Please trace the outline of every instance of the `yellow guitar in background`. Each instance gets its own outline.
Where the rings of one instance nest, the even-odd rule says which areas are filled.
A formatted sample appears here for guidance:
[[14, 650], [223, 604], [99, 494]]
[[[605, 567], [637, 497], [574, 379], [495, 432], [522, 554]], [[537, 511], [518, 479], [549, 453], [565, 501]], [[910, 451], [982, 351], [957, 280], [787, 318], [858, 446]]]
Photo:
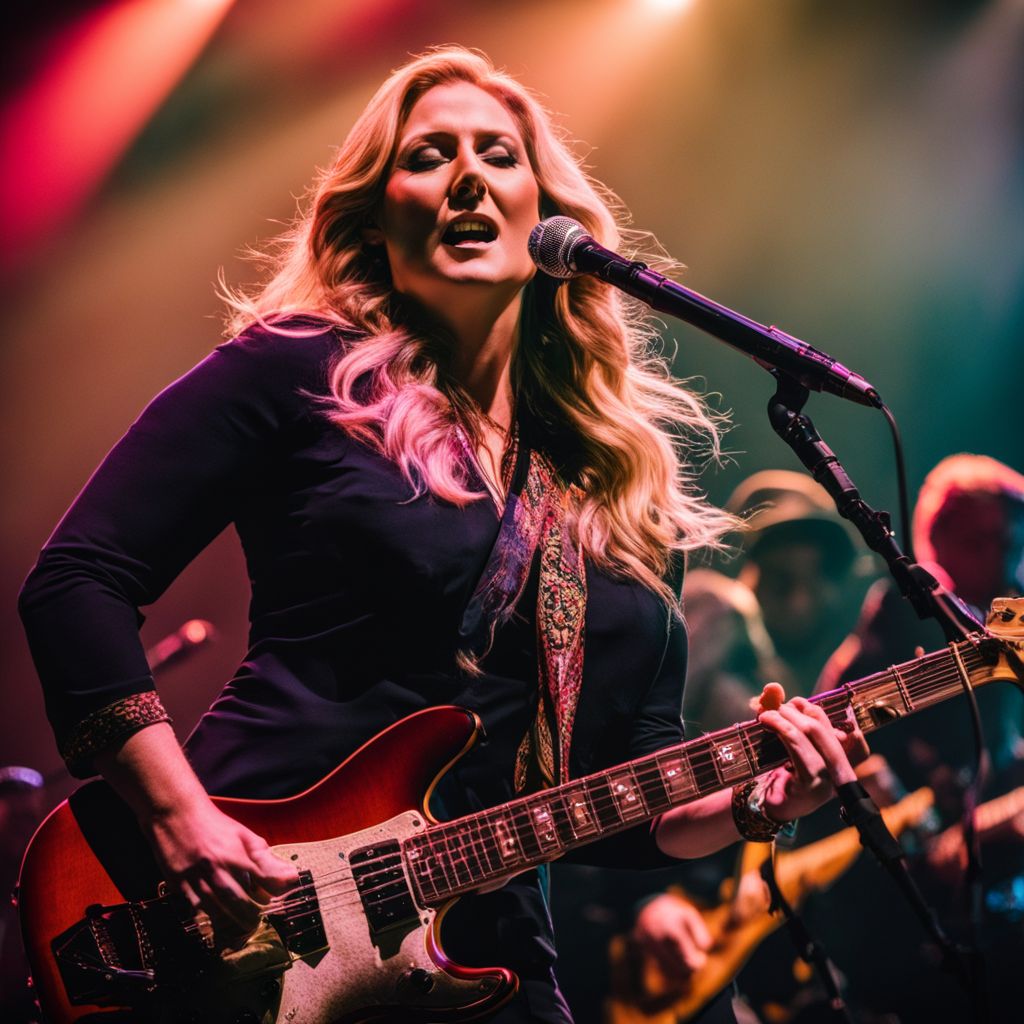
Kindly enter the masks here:
[[[723, 903], [700, 912], [713, 939], [705, 965], [682, 982], [668, 979], [652, 956], [627, 937], [616, 937], [610, 946], [611, 990], [607, 1012], [608, 1024], [685, 1024], [730, 983], [761, 942], [784, 923], [782, 913], [769, 913], [770, 896], [760, 871], [762, 863], [772, 854], [772, 843], [745, 843], [735, 877], [723, 883]], [[774, 871], [779, 888], [789, 905], [799, 906], [810, 893], [828, 888], [857, 858], [862, 849], [857, 829], [850, 827], [800, 849], [777, 852]], [[921, 822], [935, 801], [931, 789], [921, 788], [881, 811], [887, 826], [895, 836]]]
[[[722, 903], [709, 909], [698, 908], [712, 939], [704, 966], [682, 981], [668, 978], [653, 957], [627, 936], [615, 937], [610, 946], [610, 993], [606, 1016], [607, 1024], [685, 1024], [727, 986], [763, 940], [783, 924], [782, 913], [769, 913], [770, 895], [759, 870], [775, 844], [747, 843], [743, 848], [735, 877], [723, 883]], [[774, 871], [779, 890], [790, 905], [797, 908], [810, 893], [827, 888], [856, 860], [862, 848], [856, 828], [848, 828], [805, 847], [777, 853]], [[1024, 599], [999, 598], [994, 601], [986, 622], [988, 635], [1000, 639], [1008, 656], [1009, 678], [1024, 686]], [[975, 822], [980, 837], [994, 836], [1008, 823], [1024, 812], [1024, 786], [977, 808]], [[887, 827], [895, 836], [919, 823], [934, 803], [934, 793], [924, 787], [881, 811]], [[960, 864], [963, 839], [959, 824], [934, 838], [931, 859], [939, 872], [943, 863]], [[891, 705], [877, 709], [901, 718], [903, 711]], [[978, 685], [964, 674], [964, 685]]]

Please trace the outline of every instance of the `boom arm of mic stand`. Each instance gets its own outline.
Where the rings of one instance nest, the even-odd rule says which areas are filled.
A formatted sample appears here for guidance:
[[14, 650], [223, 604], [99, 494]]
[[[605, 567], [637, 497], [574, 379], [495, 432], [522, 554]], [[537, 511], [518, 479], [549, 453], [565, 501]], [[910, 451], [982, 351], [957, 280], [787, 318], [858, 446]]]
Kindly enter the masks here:
[[[801, 411], [809, 396], [808, 388], [791, 376], [775, 369], [771, 371], [779, 384], [768, 405], [769, 420], [776, 433], [786, 442], [811, 474], [831, 495], [840, 514], [855, 526], [869, 547], [884, 559], [894, 579], [921, 619], [933, 618], [940, 624], [950, 643], [984, 627], [956, 597], [945, 590], [922, 566], [911, 561], [900, 549], [891, 528], [889, 513], [874, 510], [864, 502], [839, 460], [817, 432], [811, 420]], [[838, 787], [846, 817], [858, 828], [862, 844], [873, 852], [893, 878], [915, 912], [942, 951], [947, 968], [959, 976], [972, 1001], [975, 1021], [982, 1022], [989, 1020], [987, 1001], [982, 978], [983, 964], [978, 950], [956, 946], [944, 933], [933, 910], [927, 904], [898, 852], [900, 846], [888, 831], [878, 809], [858, 784]]]
[[946, 591], [924, 567], [910, 560], [897, 544], [888, 512], [874, 510], [864, 501], [839, 460], [817, 432], [811, 420], [802, 410], [809, 396], [809, 390], [791, 375], [778, 371], [772, 371], [779, 384], [768, 405], [768, 415], [772, 428], [787, 443], [814, 478], [832, 497], [840, 514], [854, 525], [870, 549], [882, 557], [902, 594], [911, 604], [920, 619], [933, 618], [938, 622], [949, 641], [961, 640], [969, 633], [984, 629], [983, 625], [956, 596]]

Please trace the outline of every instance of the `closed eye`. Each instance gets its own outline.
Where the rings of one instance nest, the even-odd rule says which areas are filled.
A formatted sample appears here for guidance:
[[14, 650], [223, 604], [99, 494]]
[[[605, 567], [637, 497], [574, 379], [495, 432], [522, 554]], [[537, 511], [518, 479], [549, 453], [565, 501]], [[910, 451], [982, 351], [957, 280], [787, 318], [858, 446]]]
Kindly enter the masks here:
[[506, 152], [489, 153], [484, 155], [483, 159], [487, 162], [495, 166], [502, 167], [513, 167], [517, 166], [519, 162], [518, 158], [515, 154]]
[[440, 166], [446, 159], [436, 146], [424, 146], [409, 153], [399, 162], [399, 166], [404, 169], [413, 172], [427, 170]]
[[[430, 170], [440, 166], [452, 158], [452, 154], [445, 152], [443, 148], [435, 144], [426, 144], [413, 149], [399, 160], [398, 166], [413, 173]], [[493, 166], [504, 168], [511, 168], [519, 165], [519, 157], [515, 152], [501, 145], [491, 144], [479, 151], [480, 159]]]

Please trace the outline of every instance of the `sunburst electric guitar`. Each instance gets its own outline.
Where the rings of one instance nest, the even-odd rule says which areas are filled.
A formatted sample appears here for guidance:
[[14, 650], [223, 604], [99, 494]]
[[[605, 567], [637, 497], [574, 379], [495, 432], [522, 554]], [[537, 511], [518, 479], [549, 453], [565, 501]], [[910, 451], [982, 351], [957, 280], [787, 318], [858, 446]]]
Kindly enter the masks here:
[[[473, 744], [481, 728], [476, 715], [455, 707], [434, 707], [405, 718], [365, 744], [318, 784], [294, 798], [266, 801], [214, 798], [219, 808], [265, 838], [299, 873], [300, 885], [268, 907], [264, 928], [241, 950], [220, 949], [206, 919], [188, 915], [162, 890], [157, 868], [131, 814], [104, 783], [89, 783], [51, 813], [40, 827], [25, 856], [18, 890], [24, 937], [40, 1005], [51, 1024], [159, 1021], [201, 1024], [334, 1024], [371, 1021], [446, 1022], [485, 1017], [513, 995], [518, 979], [505, 968], [468, 968], [449, 961], [440, 944], [440, 924], [445, 911], [460, 895], [496, 886], [518, 873], [781, 764], [788, 758], [778, 738], [753, 720], [457, 820], [437, 822], [427, 812], [427, 799], [436, 780]], [[1024, 602], [1000, 600], [990, 616], [988, 632], [814, 698], [837, 726], [853, 719], [866, 731], [996, 679], [1024, 682], [1018, 651], [1024, 638]]]

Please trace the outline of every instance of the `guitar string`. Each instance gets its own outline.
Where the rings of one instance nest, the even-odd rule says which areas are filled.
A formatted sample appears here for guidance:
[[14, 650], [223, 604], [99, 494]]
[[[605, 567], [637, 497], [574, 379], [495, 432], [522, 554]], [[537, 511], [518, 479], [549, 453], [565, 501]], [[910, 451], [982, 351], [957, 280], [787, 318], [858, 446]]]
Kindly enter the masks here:
[[[445, 888], [450, 891], [463, 890], [469, 885], [485, 883], [488, 879], [479, 877], [481, 869], [487, 874], [500, 876], [509, 866], [501, 860], [501, 855], [493, 839], [489, 841], [482, 835], [465, 840], [466, 833], [474, 829], [479, 833], [484, 825], [492, 826], [494, 822], [482, 819], [477, 814], [450, 822], [442, 823], [420, 834], [417, 838], [426, 839], [429, 853], [435, 856], [444, 876]], [[547, 799], [534, 797], [525, 799], [522, 804], [503, 817], [504, 823], [510, 823], [517, 833], [522, 833], [524, 818], [533, 833], [533, 812], [538, 809], [545, 809], [549, 815], [558, 813], [552, 803], [563, 800], [561, 794], [553, 794]], [[625, 823], [618, 811], [619, 802], [613, 793], [601, 795], [595, 800], [595, 794], [590, 793], [591, 801], [600, 816], [608, 809], [616, 807], [616, 820], [607, 824], [601, 823], [606, 829]], [[845, 709], [849, 703], [849, 693], [844, 689], [820, 696], [818, 703], [834, 713]], [[914, 689], [919, 700], [936, 692], [935, 683], [945, 681], [934, 677], [928, 680], [923, 673], [920, 679], [914, 681], [906, 680], [908, 686]], [[661, 765], [656, 764], [632, 771], [639, 787], [655, 779], [663, 782]], [[543, 857], [545, 853], [564, 852], [566, 846], [554, 825], [556, 840], [547, 851], [534, 833], [533, 838], [542, 857], [541, 862], [551, 858]], [[702, 778], [698, 784], [698, 791], [691, 795], [698, 796], [708, 781], [711, 785], [726, 784], [724, 780], [719, 781], [717, 771], [707, 772], [707, 767], [714, 769], [713, 765], [696, 766], [705, 769], [702, 774], [710, 776], [706, 783]], [[702, 737], [702, 748], [699, 753], [714, 757], [718, 744], [707, 743], [708, 737]], [[734, 726], [715, 734], [721, 739], [732, 739], [738, 730]], [[877, 684], [892, 683], [891, 673], [882, 673], [872, 678]], [[442, 860], [447, 860], [456, 884], [452, 885]], [[395, 856], [395, 852], [365, 861], [366, 866], [377, 860]], [[428, 878], [434, 890], [435, 897], [440, 895], [436, 880]], [[393, 865], [378, 872], [371, 872], [368, 876], [384, 872], [394, 871], [398, 865]], [[459, 841], [459, 846], [453, 851], [448, 845], [449, 840]], [[363, 896], [373, 894], [378, 888], [362, 889]], [[468, 862], [467, 853], [475, 857], [477, 861], [476, 867]], [[527, 863], [535, 862], [535, 855], [525, 854]], [[460, 869], [470, 875], [465, 882], [460, 877]], [[948, 657], [948, 651], [935, 652], [940, 658]], [[498, 869], [494, 868], [492, 854], [498, 857]], [[943, 671], [938, 676], [949, 676], [951, 672]], [[347, 873], [344, 868], [330, 874]], [[756, 723], [746, 723], [746, 728], [750, 729]], [[648, 813], [648, 807], [644, 806], [644, 818]], [[359, 891], [354, 885], [348, 892]], [[744, 750], [745, 762], [750, 763]], [[444, 848], [439, 850], [437, 839]], [[667, 748], [669, 753], [678, 748]], [[317, 882], [327, 876], [320, 875]], [[640, 794], [647, 796], [649, 805], [650, 794]], [[493, 812], [483, 812], [484, 817]], [[299, 905], [306, 901], [300, 898]], [[493, 826], [488, 830], [493, 834]], [[945, 685], [938, 689], [947, 689]], [[271, 912], [278, 912], [276, 908]], [[664, 755], [665, 751], [658, 753]]]
[[[524, 833], [523, 824], [528, 824], [540, 854], [565, 846], [558, 834], [557, 824], [552, 825], [557, 839], [546, 852], [534, 829], [535, 811], [544, 810], [549, 816], [558, 813], [554, 805], [555, 801], [562, 802], [564, 793], [552, 793], [550, 797], [526, 797], [516, 806], [509, 805], [509, 812], [493, 821], [493, 809], [450, 822], [440, 824], [419, 835], [425, 840], [429, 851], [438, 861], [449, 889], [462, 889], [474, 879], [463, 882], [459, 877], [460, 857], [464, 870], [474, 872], [464, 854], [469, 853], [477, 857], [478, 867], [487, 872], [495, 871], [491, 855], [496, 854], [499, 859], [498, 875], [509, 866], [501, 862], [501, 854], [493, 840], [494, 824], [500, 821], [511, 826], [518, 833]], [[708, 783], [712, 785], [726, 785], [725, 779], [720, 779], [713, 760], [723, 740], [737, 741], [743, 732], [750, 733], [757, 731], [756, 721], [726, 728], [696, 742], [692, 753], [712, 758], [710, 765], [688, 765], [698, 789], [691, 796], [698, 796]], [[616, 820], [608, 823], [598, 822], [598, 831], [626, 823], [620, 811], [620, 802], [610, 788], [610, 769], [595, 778], [579, 780], [599, 818], [609, 809], [616, 809]], [[939, 689], [946, 689], [944, 677], [952, 675], [948, 666], [937, 674], [927, 671], [929, 662], [949, 659], [949, 652], [944, 650], [926, 656], [918, 663], [926, 671], [917, 670], [918, 679], [912, 681], [908, 670], [906, 682], [920, 699]], [[677, 748], [668, 749], [644, 759], [654, 763], [630, 769], [638, 788], [654, 780], [664, 783], [663, 767], [658, 758], [677, 751], [686, 757], [691, 753]], [[846, 687], [820, 696], [816, 702], [828, 713], [845, 712], [850, 702], [850, 692]], [[892, 672], [883, 672], [862, 681], [859, 689], [867, 689], [868, 682], [892, 687], [893, 677]], [[401, 856], [396, 851], [366, 860], [366, 866], [390, 857]], [[444, 860], [448, 861], [457, 885], [452, 887], [444, 869]], [[595, 793], [590, 790], [594, 781], [604, 784], [605, 793]], [[398, 865], [392, 865], [377, 872], [369, 872], [370, 876], [395, 870]], [[481, 830], [485, 825], [492, 834], [491, 842], [484, 838]], [[478, 834], [465, 841], [466, 833], [474, 828]], [[454, 852], [448, 844], [450, 840], [460, 842]], [[286, 908], [297, 904], [286, 902], [272, 906]], [[365, 896], [374, 893], [377, 888], [362, 889]], [[751, 764], [744, 749], [744, 759], [749, 767], [760, 767]], [[708, 780], [697, 779], [697, 774], [709, 776]], [[534, 860], [534, 855], [526, 853], [527, 862]], [[651, 794], [640, 793], [649, 803]], [[347, 869], [338, 869], [337, 873], [348, 874]], [[762, 739], [768, 734], [761, 726]], [[299, 897], [298, 906], [305, 902], [305, 898]], [[565, 813], [564, 803], [560, 811]], [[438, 849], [439, 842], [444, 849]], [[645, 806], [644, 817], [648, 810]]]
[[[495, 877], [501, 876], [501, 853], [493, 839], [494, 809], [436, 825], [414, 838], [425, 841], [430, 855], [434, 855], [450, 897], [477, 887], [489, 879], [459, 879], [460, 867], [472, 877], [474, 870], [465, 854], [470, 853], [477, 858], [477, 871], [495, 872], [490, 855], [497, 855], [500, 867]], [[525, 869], [554, 858], [546, 855], [557, 851], [558, 856], [574, 843], [562, 844], [555, 821], [552, 827], [558, 842], [546, 852], [534, 829], [534, 811], [543, 807], [549, 815], [557, 815], [556, 801], [568, 818], [564, 801], [575, 784], [586, 794], [599, 819], [608, 808], [615, 808], [615, 822], [598, 821], [598, 832], [628, 824], [621, 813], [620, 802], [610, 788], [614, 768], [574, 782], [546, 797], [530, 796], [507, 806], [510, 810], [496, 819], [513, 828], [519, 838], [532, 835], [541, 857], [527, 853], [520, 856], [519, 865]], [[403, 891], [375, 901], [375, 908], [411, 896], [402, 866], [408, 868], [403, 849], [366, 859], [359, 867], [366, 867], [387, 859], [397, 858], [397, 862], [362, 875], [363, 879], [398, 871], [398, 878], [360, 890], [355, 884], [345, 889], [343, 880], [321, 884], [324, 878], [340, 874], [351, 876], [350, 868], [338, 868], [268, 904], [264, 912], [277, 915], [298, 908], [306, 908], [289, 916], [293, 922], [319, 913], [319, 908], [341, 902], [354, 905], [396, 883], [403, 882]], [[720, 777], [714, 758], [724, 740], [734, 743], [759, 730], [756, 721], [733, 726], [690, 743], [672, 747], [640, 760], [649, 762], [639, 767], [618, 766], [633, 776], [644, 800], [644, 819], [654, 816], [649, 813], [650, 794], [642, 790], [644, 783], [656, 780], [667, 789], [661, 759], [676, 753], [688, 761], [694, 756], [710, 758], [706, 764], [687, 764], [697, 788], [686, 800], [699, 796], [706, 783], [697, 775], [706, 775], [713, 789], [722, 788], [728, 783]], [[962, 682], [946, 662], [951, 655], [943, 649], [906, 666], [897, 666], [912, 704], [942, 694], [944, 699], [958, 693]], [[899, 681], [891, 670], [817, 697], [814, 702], [830, 716], [847, 713], [853, 697], [868, 695], [872, 689], [883, 688], [889, 696]], [[427, 881], [435, 891], [431, 899], [443, 898], [434, 870], [428, 869], [427, 878], [415, 878], [418, 886]], [[983, 658], [973, 645], [965, 643], [962, 653], [978, 668]], [[761, 768], [750, 762], [745, 745], [740, 742], [747, 768]], [[290, 938], [310, 933], [311, 927], [288, 933]], [[493, 835], [490, 842], [483, 837], [481, 830], [485, 824]], [[465, 842], [466, 833], [475, 829], [478, 835]], [[449, 839], [460, 841], [454, 852], [449, 846]], [[457, 883], [452, 887], [445, 861]], [[760, 740], [771, 734], [762, 725]], [[592, 790], [595, 782], [602, 788], [596, 795]], [[310, 888], [316, 901], [310, 906]]]
[[[482, 823], [476, 815], [450, 822], [438, 825], [417, 837], [427, 839], [430, 852], [435, 855], [445, 877], [445, 883], [450, 895], [454, 896], [460, 890], [471, 890], [487, 880], [472, 877], [463, 883], [459, 878], [459, 866], [458, 855], [469, 850], [475, 852], [474, 848], [480, 846], [487, 855], [487, 865], [478, 857], [478, 866], [483, 866], [486, 871], [493, 871], [487, 841], [482, 838], [472, 839], [467, 845], [464, 841], [454, 853], [447, 847], [448, 835], [444, 834], [445, 830], [457, 832], [460, 826], [464, 837], [467, 826], [472, 827], [470, 823], [472, 818], [476, 818], [478, 831]], [[943, 690], [950, 690], [950, 674], [949, 670], [938, 673], [918, 670], [918, 679], [905, 679], [909, 690], [913, 690], [911, 701], [916, 697], [919, 701]], [[845, 688], [821, 696], [816, 702], [828, 711], [845, 711], [850, 702], [850, 691]], [[519, 828], [517, 820], [525, 816], [532, 829], [533, 811], [537, 805], [544, 804], [544, 800], [538, 801], [534, 798], [525, 798], [524, 803], [510, 815], [505, 816], [506, 822], [510, 820], [517, 823], [515, 827]], [[308, 907], [308, 897], [302, 897], [297, 900], [287, 901], [268, 908], [269, 913], [279, 913], [288, 906], [307, 906], [306, 910], [299, 914], [292, 915], [292, 920], [317, 913], [316, 907]], [[357, 887], [335, 892], [328, 892], [341, 883], [333, 883], [323, 887], [324, 895], [317, 903], [326, 905], [337, 902], [339, 898], [359, 892]], [[364, 896], [369, 895], [405, 879], [403, 872], [398, 878], [384, 885], [364, 889], [359, 899], [347, 901], [353, 904], [360, 902]], [[870, 678], [876, 686], [887, 684], [890, 690], [894, 681], [892, 673], [880, 673]], [[638, 780], [644, 775], [649, 775], [653, 772], [660, 776], [662, 771], [661, 766], [656, 764], [639, 772], [633, 771]], [[395, 899], [405, 899], [409, 897], [408, 888], [403, 892], [377, 901], [374, 906], [380, 906]], [[442, 854], [438, 849], [430, 836], [430, 832], [441, 833], [439, 837], [446, 848]], [[614, 795], [604, 796], [601, 802], [592, 801], [596, 806], [617, 804]], [[457, 884], [452, 886], [444, 866], [444, 859], [448, 860]], [[364, 866], [389, 857], [396, 857], [394, 852], [365, 860]], [[386, 872], [392, 872], [400, 868], [399, 863], [371, 873], [367, 877]], [[713, 755], [717, 745], [705, 743], [700, 753]], [[722, 739], [730, 737], [738, 731], [736, 726], [720, 732], [719, 735]], [[474, 870], [466, 858], [462, 857], [462, 867], [472, 874]], [[550, 800], [546, 804], [549, 814], [555, 811]], [[718, 773], [714, 772], [713, 784], [718, 783]], [[565, 847], [559, 838], [558, 846], [563, 848], [559, 852], [564, 852]], [[434, 899], [440, 895], [435, 883]], [[553, 799], [562, 800], [562, 794], [553, 795]], [[528, 854], [526, 864], [536, 859]], [[543, 855], [543, 851], [537, 851], [542, 853], [541, 861], [552, 859]], [[329, 874], [346, 873], [345, 868]], [[936, 652], [940, 657], [947, 656], [947, 652]], [[318, 892], [322, 889], [314, 883], [313, 889]], [[620, 821], [611, 824], [613, 825], [621, 823], [621, 815], [616, 814]], [[669, 752], [679, 748], [667, 748]], [[862, 685], [858, 690], [868, 689]], [[745, 723], [748, 727], [756, 723]], [[535, 835], [534, 840], [541, 846]], [[959, 679], [954, 681], [959, 685]], [[319, 876], [319, 880], [326, 876]], [[701, 738], [706, 741], [707, 737]]]
[[[495, 849], [494, 841], [488, 841], [482, 835], [465, 840], [466, 833], [475, 828], [478, 834], [484, 824], [492, 825], [473, 815], [466, 818], [440, 824], [416, 837], [425, 840], [430, 853], [434, 855], [444, 877], [444, 886], [451, 894], [484, 884], [489, 879], [480, 877], [481, 873], [499, 876], [509, 867], [500, 861], [501, 853]], [[558, 813], [553, 803], [562, 799], [562, 794], [553, 795], [549, 800], [531, 798], [512, 813], [504, 817], [505, 822], [511, 822], [517, 831], [522, 827], [522, 818], [532, 826], [534, 810], [543, 807], [550, 815]], [[936, 692], [934, 683], [946, 681], [932, 674], [930, 680], [922, 673], [920, 679], [909, 682], [919, 700]], [[333, 888], [340, 883], [323, 884], [324, 874], [317, 878], [317, 892], [324, 892], [324, 899], [359, 892], [357, 885], [337, 893]], [[844, 689], [824, 696], [832, 699], [819, 701], [823, 705], [835, 705], [831, 711], [844, 710], [848, 704], [848, 694]], [[284, 912], [292, 907], [305, 905], [309, 898], [301, 895], [297, 900], [274, 903], [268, 906], [268, 912], [275, 913]], [[661, 765], [654, 765], [640, 771], [633, 770], [638, 781], [662, 776]], [[555, 852], [564, 852], [566, 845], [559, 836], [555, 844], [547, 851], [543, 850], [539, 840], [534, 836], [542, 862], [550, 858], [544, 854]], [[593, 804], [602, 811], [618, 803], [613, 795], [606, 795], [596, 801], [591, 794]], [[375, 893], [395, 883], [393, 879], [383, 885], [362, 889], [361, 898]], [[419, 882], [428, 881], [434, 890], [433, 899], [442, 895], [436, 879], [418, 877]], [[364, 878], [401, 869], [397, 863], [375, 872], [369, 872]], [[536, 855], [527, 852], [524, 859], [520, 858], [520, 864], [531, 865], [537, 862]], [[364, 866], [389, 857], [394, 858], [397, 853], [390, 853], [366, 860]], [[718, 772], [702, 772], [711, 777], [708, 781], [713, 785], [719, 784]], [[737, 731], [735, 726], [719, 733], [721, 738], [731, 737]], [[875, 680], [879, 684], [892, 681], [891, 675], [883, 673]], [[459, 846], [453, 851], [448, 845], [449, 839], [461, 840]], [[608, 829], [622, 823], [621, 815], [616, 814], [617, 820], [604, 827]], [[445, 859], [456, 882], [453, 886], [445, 868]], [[713, 754], [715, 745], [705, 744], [704, 754]], [[475, 856], [477, 862], [475, 867], [464, 854]], [[495, 870], [492, 854], [499, 858], [499, 868]], [[460, 871], [469, 875], [464, 882], [460, 876]], [[346, 873], [345, 868], [329, 874]], [[440, 849], [435, 839], [439, 839], [444, 848]], [[949, 676], [949, 672], [942, 672], [939, 676]], [[949, 689], [943, 684], [940, 689]], [[557, 837], [557, 824], [554, 830]]]

